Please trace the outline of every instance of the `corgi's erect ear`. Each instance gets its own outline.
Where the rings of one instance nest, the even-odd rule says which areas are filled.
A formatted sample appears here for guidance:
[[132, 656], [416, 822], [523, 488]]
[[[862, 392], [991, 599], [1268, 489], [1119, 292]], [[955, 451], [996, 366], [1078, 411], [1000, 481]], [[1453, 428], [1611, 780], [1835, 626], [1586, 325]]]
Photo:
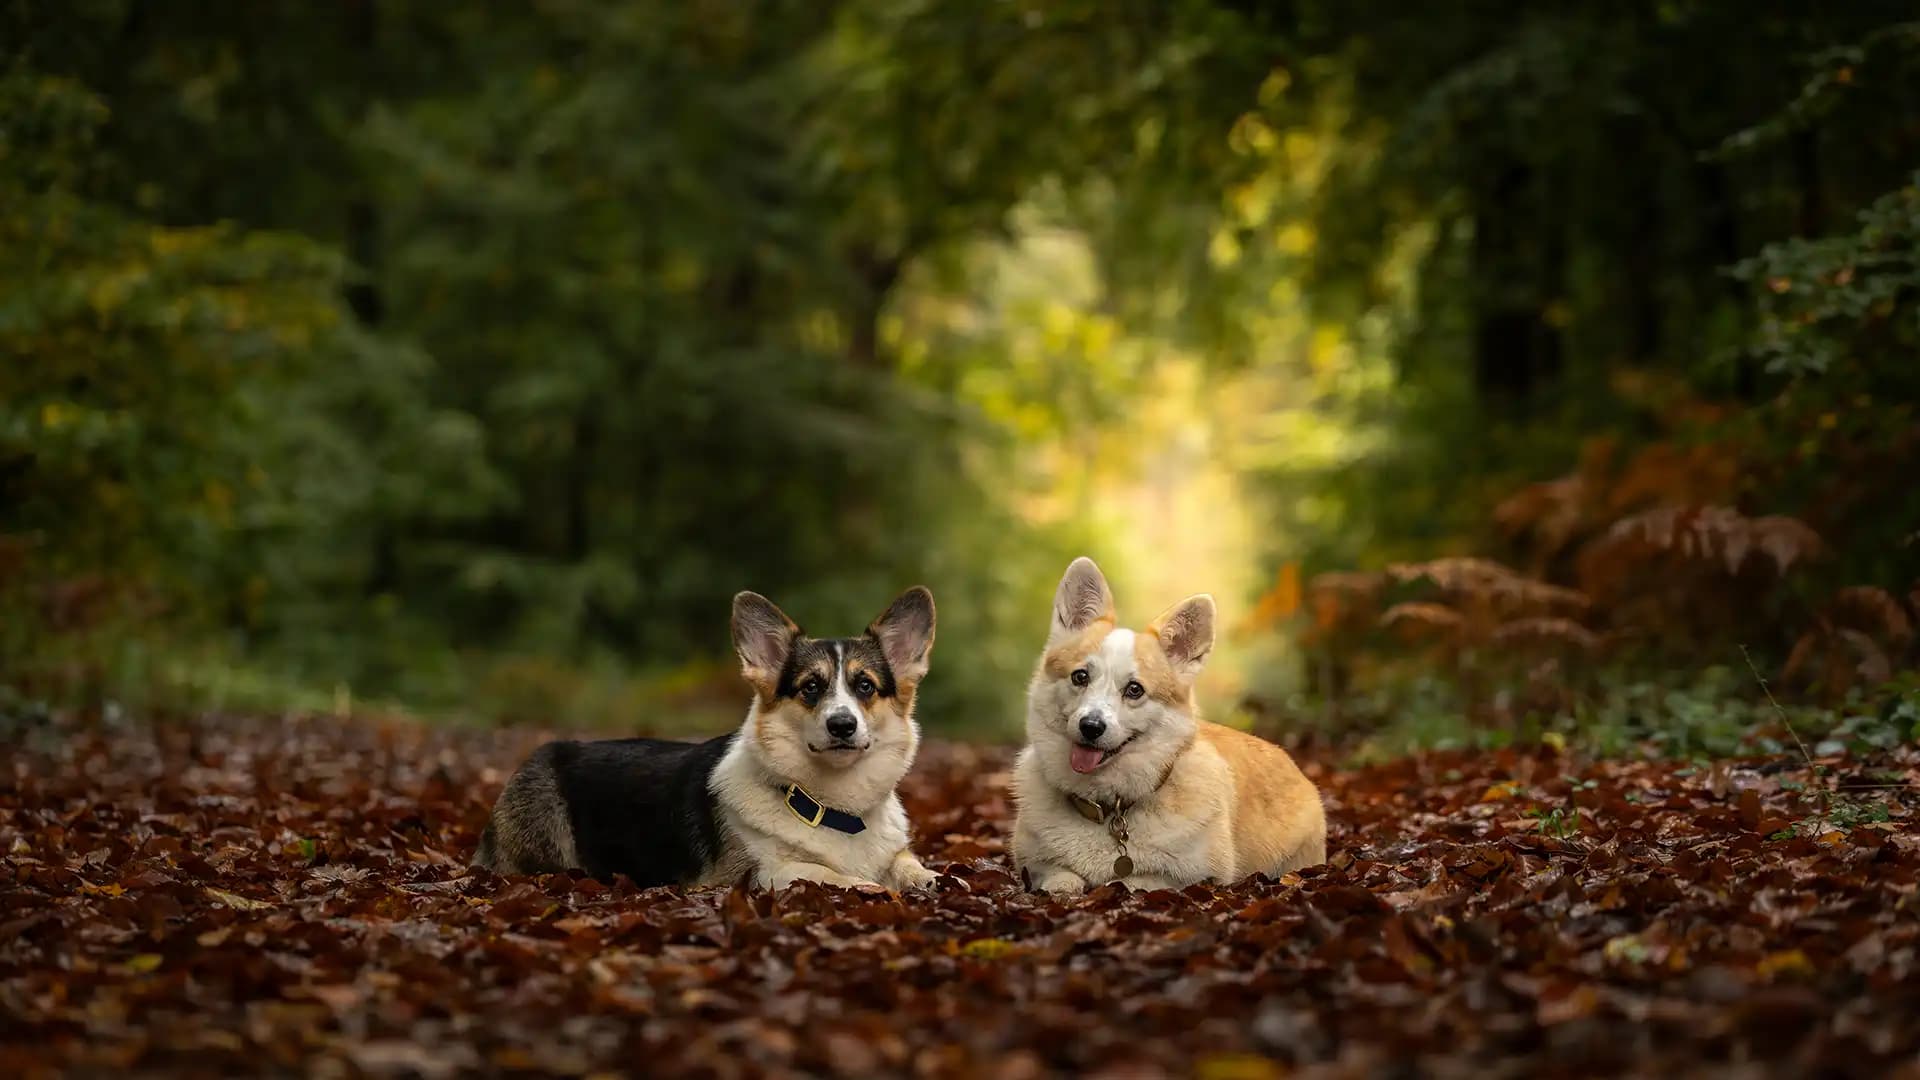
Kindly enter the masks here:
[[1074, 560], [1066, 570], [1056, 592], [1049, 635], [1049, 644], [1073, 636], [1098, 621], [1112, 622], [1115, 617], [1114, 600], [1106, 580], [1097, 565], [1089, 558], [1083, 556]]
[[751, 591], [743, 591], [734, 596], [731, 627], [734, 646], [742, 664], [742, 673], [748, 681], [763, 689], [776, 685], [801, 629], [767, 598]]
[[879, 644], [896, 681], [916, 684], [928, 672], [930, 652], [935, 638], [935, 606], [930, 591], [922, 586], [915, 586], [900, 594], [868, 628], [868, 632]]
[[1163, 612], [1150, 626], [1148, 632], [1156, 638], [1174, 670], [1184, 679], [1190, 680], [1197, 676], [1209, 654], [1214, 642], [1215, 602], [1209, 594], [1199, 594], [1184, 600]]

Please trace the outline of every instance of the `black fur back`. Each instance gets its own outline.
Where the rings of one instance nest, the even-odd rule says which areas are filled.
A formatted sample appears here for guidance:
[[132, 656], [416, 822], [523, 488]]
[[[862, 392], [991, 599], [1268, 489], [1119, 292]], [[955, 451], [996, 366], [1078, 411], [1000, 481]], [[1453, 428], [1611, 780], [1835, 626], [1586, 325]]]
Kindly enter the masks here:
[[572, 825], [579, 861], [589, 874], [604, 881], [621, 872], [643, 887], [685, 883], [699, 877], [721, 854], [721, 833], [714, 799], [707, 785], [712, 773], [738, 734], [734, 732], [698, 744], [645, 738], [550, 744], [552, 765]]

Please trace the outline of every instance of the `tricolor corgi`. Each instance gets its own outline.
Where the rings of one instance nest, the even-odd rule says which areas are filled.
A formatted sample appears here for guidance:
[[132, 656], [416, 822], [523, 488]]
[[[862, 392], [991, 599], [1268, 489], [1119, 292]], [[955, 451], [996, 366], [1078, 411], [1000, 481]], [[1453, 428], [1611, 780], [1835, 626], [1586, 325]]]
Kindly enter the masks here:
[[1048, 641], [1028, 691], [1027, 742], [1012, 775], [1017, 814], [1011, 853], [1028, 887], [1067, 896], [1116, 879], [1135, 889], [1176, 888], [1203, 881], [1226, 883], [1258, 872], [1274, 876], [1325, 861], [1325, 819], [1321, 796], [1285, 750], [1252, 735], [1199, 719], [1192, 687], [1213, 645], [1215, 606], [1211, 596], [1197, 595], [1174, 605], [1141, 632], [1117, 627], [1112, 593], [1096, 564], [1084, 557], [1072, 562], [1057, 589]]
[[750, 880], [757, 887], [778, 889], [800, 879], [839, 885], [926, 886], [936, 877], [911, 853], [909, 821], [894, 791], [915, 756], [919, 735], [912, 708], [934, 642], [935, 610], [930, 591], [918, 586], [902, 594], [857, 638], [811, 639], [771, 601], [746, 591], [734, 597], [731, 636], [754, 699], [741, 729], [703, 743], [685, 743], [641, 738], [588, 742], [558, 741], [541, 746], [512, 777], [494, 807], [474, 859], [475, 865], [503, 874], [549, 873], [578, 868], [601, 880], [623, 873], [640, 886], [726, 884]]

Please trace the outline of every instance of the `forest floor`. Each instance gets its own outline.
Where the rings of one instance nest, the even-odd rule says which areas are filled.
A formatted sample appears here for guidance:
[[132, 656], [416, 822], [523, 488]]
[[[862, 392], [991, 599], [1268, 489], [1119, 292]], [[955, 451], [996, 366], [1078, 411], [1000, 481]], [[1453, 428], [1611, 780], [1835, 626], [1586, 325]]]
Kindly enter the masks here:
[[154, 1074], [450, 1075], [477, 1072], [934, 1075], [1189, 1074], [1217, 1078], [1405, 1072], [1483, 1077], [1578, 1073], [1868, 1075], [1920, 1069], [1920, 841], [1915, 828], [1920, 755], [1910, 748], [1873, 758], [1747, 760], [1714, 764], [1576, 761], [1550, 751], [1422, 755], [1349, 772], [1306, 763], [1327, 794], [1332, 863], [1280, 880], [1135, 894], [1113, 885], [1066, 903], [1020, 892], [1006, 862], [1008, 750], [932, 743], [904, 788], [926, 861], [947, 874], [936, 894], [892, 897], [803, 886], [775, 895], [716, 889], [639, 891], [566, 876], [512, 881], [465, 869], [488, 805], [534, 735], [357, 721], [227, 718], [164, 725], [52, 725], [0, 747], [0, 1076]]

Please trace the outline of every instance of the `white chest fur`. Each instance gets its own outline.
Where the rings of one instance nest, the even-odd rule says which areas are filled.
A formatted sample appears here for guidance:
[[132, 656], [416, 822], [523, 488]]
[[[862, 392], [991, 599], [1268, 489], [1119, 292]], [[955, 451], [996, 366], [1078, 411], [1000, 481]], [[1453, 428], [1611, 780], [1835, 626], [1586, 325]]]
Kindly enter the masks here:
[[[1125, 853], [1131, 862], [1131, 873], [1124, 878], [1133, 888], [1176, 887], [1203, 880], [1230, 880], [1234, 873], [1227, 802], [1231, 789], [1219, 790], [1217, 777], [1195, 777], [1194, 772], [1210, 772], [1211, 761], [1194, 759], [1184, 754], [1166, 785], [1120, 811], [1126, 835]], [[1031, 748], [1022, 755], [1014, 774], [1015, 795], [1019, 805], [1014, 852], [1016, 860], [1032, 874], [1044, 875], [1050, 867], [1066, 870], [1089, 886], [1117, 879], [1116, 860], [1123, 851], [1110, 820], [1096, 822], [1083, 815], [1059, 788], [1050, 783]]]
[[907, 846], [909, 838], [906, 816], [896, 797], [890, 795], [879, 810], [862, 816], [867, 828], [853, 835], [822, 824], [811, 827], [789, 808], [781, 792], [769, 787], [764, 797], [723, 803], [723, 816], [727, 826], [739, 836], [744, 846], [755, 855], [756, 881], [764, 887], [773, 884], [769, 866], [794, 863], [817, 864], [864, 881], [879, 881], [884, 877], [895, 855]]
[[865, 830], [850, 834], [823, 824], [810, 825], [787, 804], [784, 782], [768, 773], [746, 746], [738, 742], [714, 771], [711, 783], [729, 839], [744, 853], [758, 888], [780, 887], [797, 878], [841, 883], [886, 882], [895, 860], [908, 846], [911, 837], [907, 817], [889, 782], [877, 804], [866, 806], [838, 805], [827, 792], [808, 790], [812, 798], [863, 818]]

